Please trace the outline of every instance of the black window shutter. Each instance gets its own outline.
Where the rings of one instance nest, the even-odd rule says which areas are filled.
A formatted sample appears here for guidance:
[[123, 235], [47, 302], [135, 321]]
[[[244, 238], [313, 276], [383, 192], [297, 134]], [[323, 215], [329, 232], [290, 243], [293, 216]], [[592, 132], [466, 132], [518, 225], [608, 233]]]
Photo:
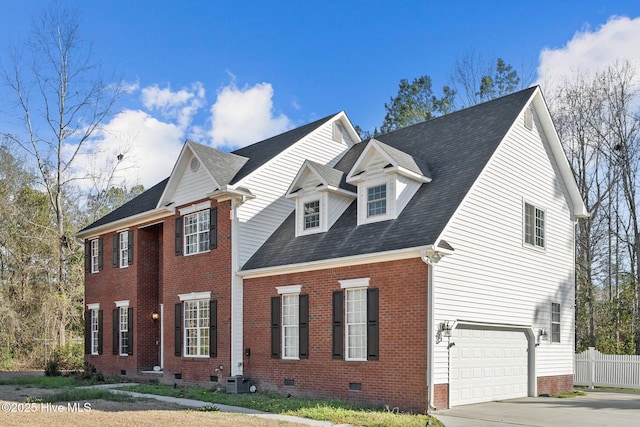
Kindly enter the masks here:
[[84, 354], [90, 354], [91, 352], [91, 316], [92, 312], [93, 311], [89, 310], [85, 312], [85, 340], [84, 344], [85, 346], [84, 350]]
[[177, 217], [175, 220], [175, 255], [182, 255], [182, 217]]
[[175, 330], [174, 334], [175, 356], [182, 357], [182, 304], [178, 302], [175, 306]]
[[127, 343], [128, 345], [127, 349], [127, 354], [129, 355], [133, 355], [133, 329], [134, 325], [133, 318], [133, 308], [129, 307], [127, 311], [128, 323]]
[[367, 290], [367, 360], [379, 360], [379, 288], [371, 288]]
[[112, 265], [116, 267], [119, 265], [118, 262], [119, 239], [119, 235], [117, 232], [113, 237], [113, 250], [112, 261]]
[[99, 271], [103, 269], [103, 240], [104, 239], [100, 238], [98, 240], [98, 269]]
[[113, 339], [112, 344], [112, 355], [119, 355], [119, 308], [113, 309], [112, 330], [112, 335]]
[[103, 310], [99, 310], [98, 313], [98, 354], [103, 354]]
[[271, 300], [271, 358], [280, 358], [280, 309], [281, 305], [280, 301], [280, 297], [272, 297]]
[[332, 355], [333, 359], [343, 359], [344, 335], [343, 319], [344, 315], [343, 307], [344, 305], [344, 291], [333, 291], [333, 304], [332, 327], [333, 338], [332, 343]]
[[217, 207], [215, 207], [210, 209], [210, 232], [209, 236], [210, 242], [210, 249], [214, 249], [217, 248]]
[[309, 324], [308, 326], [309, 318], [309, 297], [308, 293], [303, 295], [299, 295], [299, 359], [309, 359]]
[[84, 255], [85, 257], [85, 272], [88, 272], [87, 273], [91, 271], [91, 241], [85, 241]]
[[210, 300], [210, 315], [209, 322], [210, 320], [209, 333], [209, 357], [217, 357], [217, 300]]
[[133, 253], [134, 249], [133, 234], [133, 230], [130, 230], [126, 233], [128, 233], [128, 265], [132, 265], [133, 263]]

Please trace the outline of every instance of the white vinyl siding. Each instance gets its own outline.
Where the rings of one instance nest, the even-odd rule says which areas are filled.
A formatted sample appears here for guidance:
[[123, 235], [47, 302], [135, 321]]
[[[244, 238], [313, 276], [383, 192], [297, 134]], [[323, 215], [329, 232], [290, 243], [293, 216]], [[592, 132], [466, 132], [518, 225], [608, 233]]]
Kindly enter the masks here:
[[[446, 227], [441, 237], [455, 248], [455, 254], [444, 258], [435, 267], [434, 284], [435, 324], [447, 320], [464, 320], [494, 324], [529, 325], [534, 328], [549, 328], [550, 318], [549, 300], [574, 301], [574, 226], [564, 184], [558, 173], [544, 135], [538, 133], [539, 126], [536, 118], [532, 132], [524, 128], [521, 116], [514, 125]], [[574, 328], [572, 304], [563, 303], [560, 310], [563, 322], [560, 326], [561, 343], [552, 346], [544, 343], [535, 348], [536, 376], [569, 375], [573, 373], [573, 339]], [[545, 251], [532, 251], [522, 244], [523, 198], [529, 197], [545, 208]], [[435, 346], [435, 384], [448, 383], [449, 350], [446, 339]]]
[[346, 308], [345, 313], [346, 326], [345, 330], [346, 338], [346, 360], [367, 360], [367, 288], [345, 289]]
[[212, 189], [217, 187], [215, 182], [205, 167], [201, 164], [195, 173], [190, 167], [191, 161], [194, 157], [192, 155], [187, 163], [179, 165], [185, 169], [178, 171], [174, 171], [173, 175], [179, 175], [181, 171], [180, 180], [176, 185], [172, 202], [174, 202], [173, 206], [181, 206], [188, 203], [192, 203], [193, 201], [206, 199], [207, 195], [211, 193]]
[[202, 357], [209, 356], [209, 312], [210, 314], [209, 300], [192, 300], [190, 301], [184, 301], [184, 355], [189, 356]]
[[238, 209], [239, 230], [238, 237], [239, 258], [237, 267], [241, 267], [266, 240], [292, 211], [295, 207], [294, 201], [284, 198], [285, 193], [306, 159], [330, 166], [334, 166], [344, 153], [355, 141], [350, 140], [346, 132], [343, 136], [343, 142], [334, 141], [332, 135], [333, 122], [329, 121], [301, 140], [284, 151], [251, 174], [239, 181], [236, 186], [249, 188], [257, 197], [243, 203]]
[[189, 255], [209, 251], [210, 213], [209, 209], [208, 209], [184, 216], [184, 239], [185, 255]]
[[128, 231], [124, 231], [119, 233], [119, 267], [121, 268], [128, 267], [128, 244], [129, 246], [128, 237], [129, 236]]
[[91, 241], [91, 273], [97, 273], [99, 270], [99, 239], [95, 239]]
[[282, 298], [282, 359], [299, 359], [299, 294], [284, 294]]

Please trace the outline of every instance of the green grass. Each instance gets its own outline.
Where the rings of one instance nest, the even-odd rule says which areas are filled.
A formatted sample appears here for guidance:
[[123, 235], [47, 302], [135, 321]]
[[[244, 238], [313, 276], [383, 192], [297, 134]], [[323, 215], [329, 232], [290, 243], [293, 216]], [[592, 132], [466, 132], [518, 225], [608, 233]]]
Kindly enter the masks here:
[[60, 392], [38, 398], [28, 399], [28, 403], [41, 403], [74, 402], [100, 399], [121, 402], [133, 402], [141, 399], [121, 394], [115, 394], [103, 389], [77, 389], [71, 388]]
[[78, 385], [77, 381], [75, 377], [65, 377], [61, 376], [53, 377], [48, 377], [43, 376], [39, 377], [23, 377], [6, 380], [0, 380], [0, 385], [7, 385], [30, 386], [38, 388], [54, 389], [58, 388], [69, 387]]
[[554, 394], [553, 393], [552, 397], [559, 398], [570, 398], [578, 396], [583, 396], [587, 395], [587, 393], [577, 390], [572, 391], [574, 392], [566, 392]]
[[[248, 394], [230, 394], [193, 387], [181, 387], [175, 388], [163, 385], [140, 385], [124, 387], [120, 389], [144, 393], [200, 400], [207, 402], [244, 407], [274, 413], [297, 416], [319, 420], [330, 421], [337, 424], [345, 423], [367, 427], [400, 427], [425, 426], [430, 417], [422, 414], [396, 413], [376, 408], [351, 406], [339, 400], [324, 401], [292, 397], [288, 398], [279, 395], [258, 393]], [[431, 417], [431, 426], [443, 426], [440, 422]]]

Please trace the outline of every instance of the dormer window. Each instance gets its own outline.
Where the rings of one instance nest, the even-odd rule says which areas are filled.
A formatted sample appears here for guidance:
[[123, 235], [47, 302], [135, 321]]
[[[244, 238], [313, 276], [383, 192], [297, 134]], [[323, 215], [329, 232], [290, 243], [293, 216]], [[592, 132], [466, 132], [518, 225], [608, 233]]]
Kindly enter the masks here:
[[367, 199], [367, 216], [370, 217], [381, 215], [385, 215], [387, 211], [387, 200], [386, 191], [387, 187], [385, 183], [382, 185], [375, 186], [373, 187], [369, 187], [367, 191], [368, 194]]
[[320, 227], [320, 200], [315, 200], [304, 204], [304, 230], [306, 230]]

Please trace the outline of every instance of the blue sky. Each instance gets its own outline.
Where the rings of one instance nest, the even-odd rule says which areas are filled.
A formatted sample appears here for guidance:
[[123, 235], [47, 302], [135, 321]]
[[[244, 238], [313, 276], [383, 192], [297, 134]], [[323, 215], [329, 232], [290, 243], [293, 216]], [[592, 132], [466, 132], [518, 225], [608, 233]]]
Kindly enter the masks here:
[[[186, 137], [226, 149], [245, 145], [344, 109], [353, 123], [369, 130], [380, 125], [384, 116], [384, 103], [397, 92], [398, 80], [428, 74], [437, 89], [449, 83], [454, 61], [471, 52], [489, 61], [501, 57], [517, 69], [534, 73], [548, 97], [545, 81], [552, 73], [596, 66], [618, 59], [640, 59], [640, 2], [636, 1], [415, 1], [212, 1], [60, 0], [61, 5], [76, 7], [80, 13], [82, 37], [93, 44], [94, 57], [128, 85], [130, 92], [117, 106], [117, 114], [107, 122], [110, 132], [99, 135], [88, 149], [113, 153], [128, 147], [127, 186], [140, 182], [148, 187], [168, 175]], [[38, 0], [1, 0], [0, 29], [0, 59], [7, 60], [7, 45], [24, 35], [32, 20], [49, 2]], [[9, 122], [0, 115], [0, 125]]]

